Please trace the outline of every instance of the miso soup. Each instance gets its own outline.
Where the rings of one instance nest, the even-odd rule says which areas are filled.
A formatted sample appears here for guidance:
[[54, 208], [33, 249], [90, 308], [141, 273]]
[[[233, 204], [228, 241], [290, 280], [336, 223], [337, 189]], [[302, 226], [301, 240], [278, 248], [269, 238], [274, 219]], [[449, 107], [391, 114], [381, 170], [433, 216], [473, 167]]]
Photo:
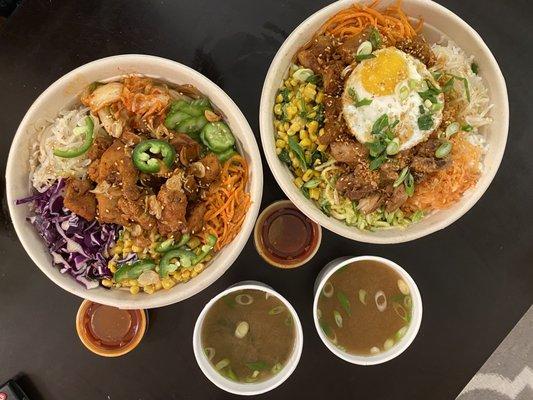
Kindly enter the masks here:
[[263, 291], [251, 289], [247, 289], [228, 294], [216, 302], [207, 313], [202, 326], [202, 345], [205, 353], [213, 367], [221, 374], [229, 379], [240, 382], [257, 382], [267, 380], [283, 369], [292, 353], [295, 341], [295, 329], [291, 313], [279, 299], [272, 295]]
[[356, 355], [370, 355], [385, 351], [397, 344], [405, 334], [410, 323], [412, 312], [412, 300], [408, 285], [397, 272], [388, 266], [377, 261], [361, 260], [343, 267], [334, 273], [324, 285], [319, 296], [317, 314], [320, 326], [326, 337], [336, 346], [343, 351]]

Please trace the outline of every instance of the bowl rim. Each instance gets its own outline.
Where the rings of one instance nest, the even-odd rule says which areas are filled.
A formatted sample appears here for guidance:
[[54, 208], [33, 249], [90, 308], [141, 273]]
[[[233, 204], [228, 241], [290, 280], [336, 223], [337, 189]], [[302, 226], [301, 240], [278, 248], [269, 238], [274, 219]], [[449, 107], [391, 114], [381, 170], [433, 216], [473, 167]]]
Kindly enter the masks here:
[[[192, 342], [194, 355], [198, 366], [206, 377], [215, 385], [223, 390], [233, 394], [250, 396], [257, 395], [268, 392], [276, 388], [282, 384], [290, 377], [297, 367], [299, 363], [303, 349], [304, 335], [300, 319], [298, 314], [290, 302], [278, 292], [268, 285], [258, 281], [242, 281], [231, 286], [216, 295], [207, 302], [198, 316], [194, 326]], [[206, 314], [217, 301], [226, 295], [236, 291], [248, 289], [256, 290], [268, 293], [278, 298], [287, 308], [291, 314], [294, 322], [295, 332], [295, 341], [293, 350], [288, 364], [277, 374], [268, 380], [259, 382], [257, 384], [249, 383], [241, 383], [233, 382], [223, 377], [217, 372], [213, 368], [206, 359], [205, 354], [202, 350], [201, 339], [201, 331]], [[258, 389], [252, 390], [254, 385], [260, 385], [264, 387]]]
[[[367, 366], [381, 364], [391, 360], [401, 355], [412, 344], [418, 333], [421, 325], [423, 314], [423, 305], [421, 295], [417, 285], [408, 272], [398, 264], [391, 260], [380, 256], [364, 255], [360, 256], [353, 256], [343, 257], [333, 260], [324, 267], [316, 278], [314, 289], [312, 314], [315, 327], [317, 333], [324, 344], [334, 355], [352, 364]], [[339, 349], [330, 342], [322, 330], [319, 323], [317, 310], [319, 297], [323, 287], [329, 278], [341, 268], [349, 264], [367, 260], [379, 262], [396, 271], [407, 284], [409, 287], [413, 303], [413, 315], [411, 321], [405, 334], [398, 343], [388, 350], [379, 353], [375, 355], [365, 356], [356, 355], [345, 352]]]
[[[241, 253], [251, 234], [259, 211], [262, 198], [263, 178], [262, 164], [257, 141], [246, 118], [238, 106], [222, 88], [201, 73], [179, 62], [157, 56], [142, 54], [121, 54], [102, 58], [84, 64], [68, 72], [49, 85], [31, 104], [21, 121], [12, 140], [6, 165], [6, 196], [11, 220], [18, 238], [29, 257], [50, 280], [63, 289], [81, 298], [98, 303], [125, 309], [147, 309], [161, 307], [182, 301], [200, 292], [219, 279], [234, 262]], [[247, 140], [239, 139], [245, 151], [249, 154], [251, 177], [249, 181], [249, 193], [252, 201], [244, 222], [238, 235], [224, 248], [229, 251], [225, 255], [226, 261], [225, 265], [209, 265], [216, 268], [216, 273], [211, 274], [210, 279], [202, 279], [202, 273], [194, 279], [199, 285], [189, 289], [186, 294], [178, 293], [179, 287], [169, 290], [165, 296], [146, 296], [141, 300], [111, 298], [97, 289], [86, 289], [83, 285], [71, 286], [65, 283], [65, 278], [72, 279], [72, 277], [62, 274], [56, 274], [52, 262], [42, 266], [37, 257], [42, 251], [34, 245], [35, 239], [22, 231], [25, 220], [19, 221], [13, 217], [17, 206], [12, 192], [14, 171], [18, 166], [16, 150], [21, 144], [23, 134], [29, 127], [30, 120], [39, 115], [39, 111], [43, 105], [57, 89], [74, 80], [78, 74], [88, 71], [93, 72], [114, 64], [138, 63], [142, 65], [156, 65], [175, 70], [186, 79], [192, 77], [210, 89], [209, 97], [217, 96], [223, 100], [216, 103], [217, 107], [238, 121], [242, 132], [240, 136]], [[113, 77], [129, 74], [125, 72], [117, 74]], [[140, 75], [150, 76], [150, 74], [139, 72]], [[71, 95], [72, 99], [80, 93], [76, 93]]]
[[490, 68], [494, 73], [494, 82], [496, 89], [501, 95], [502, 110], [499, 116], [504, 129], [498, 133], [503, 136], [505, 141], [503, 146], [496, 149], [496, 157], [491, 170], [481, 172], [486, 178], [483, 184], [477, 183], [467, 201], [459, 205], [452, 205], [448, 210], [454, 210], [450, 216], [416, 231], [398, 228], [395, 237], [382, 237], [345, 225], [342, 221], [325, 216], [314, 204], [308, 201], [299, 193], [295, 193], [284, 180], [284, 176], [286, 167], [280, 163], [269, 141], [274, 131], [273, 127], [272, 106], [267, 100], [271, 91], [279, 88], [280, 83], [274, 80], [276, 73], [279, 69], [285, 55], [299, 37], [303, 35], [309, 25], [314, 25], [316, 30], [327, 17], [340, 10], [354, 3], [364, 3], [364, 0], [339, 0], [312, 14], [297, 26], [286, 39], [275, 55], [269, 67], [262, 90], [259, 114], [259, 119], [261, 142], [267, 163], [276, 181], [286, 195], [303, 213], [323, 227], [339, 235], [355, 241], [376, 244], [394, 244], [412, 241], [431, 234], [450, 226], [470, 210], [479, 200], [487, 190], [494, 178], [502, 161], [508, 136], [509, 124], [509, 106], [507, 89], [505, 79], [494, 56], [479, 34], [467, 23], [454, 13], [443, 6], [430, 0], [405, 0], [410, 4], [432, 8], [442, 14], [444, 18], [453, 20], [467, 31], [482, 53], [486, 56], [490, 63]]

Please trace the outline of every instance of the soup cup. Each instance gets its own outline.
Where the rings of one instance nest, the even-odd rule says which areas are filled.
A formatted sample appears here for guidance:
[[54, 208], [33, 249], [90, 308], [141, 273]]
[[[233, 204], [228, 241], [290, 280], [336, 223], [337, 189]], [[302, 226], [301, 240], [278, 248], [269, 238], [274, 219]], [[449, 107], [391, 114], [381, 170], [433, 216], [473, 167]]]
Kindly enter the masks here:
[[[263, 283], [254, 281], [243, 281], [232, 286], [220, 293], [212, 299], [205, 305], [196, 322], [193, 334], [193, 350], [198, 365], [206, 377], [214, 384], [221, 389], [233, 394], [244, 395], [257, 395], [270, 391], [282, 384], [293, 372], [296, 368], [300, 359], [303, 347], [303, 330], [297, 313], [290, 303], [282, 296], [269, 286]], [[278, 373], [269, 379], [255, 383], [243, 383], [232, 381], [224, 377], [213, 368], [203, 350], [201, 338], [203, 324], [207, 313], [216, 302], [228, 294], [247, 289], [249, 289], [262, 291], [274, 296], [281, 301], [290, 313], [293, 319], [295, 330], [295, 338], [293, 350], [284, 368]]]
[[[419, 290], [413, 279], [402, 267], [390, 260], [381, 257], [373, 256], [359, 256], [357, 257], [346, 257], [338, 258], [328, 263], [322, 270], [317, 277], [314, 288], [313, 317], [316, 329], [321, 339], [328, 349], [338, 357], [353, 364], [362, 365], [371, 365], [380, 364], [390, 360], [398, 356], [408, 348], [416, 336], [420, 327], [422, 318], [422, 302]], [[374, 355], [357, 355], [349, 353], [340, 349], [331, 343], [319, 325], [318, 315], [317, 311], [320, 294], [325, 284], [334, 273], [346, 265], [362, 261], [372, 261], [380, 263], [396, 271], [407, 284], [409, 288], [412, 299], [412, 317], [408, 328], [402, 339], [390, 349]]]

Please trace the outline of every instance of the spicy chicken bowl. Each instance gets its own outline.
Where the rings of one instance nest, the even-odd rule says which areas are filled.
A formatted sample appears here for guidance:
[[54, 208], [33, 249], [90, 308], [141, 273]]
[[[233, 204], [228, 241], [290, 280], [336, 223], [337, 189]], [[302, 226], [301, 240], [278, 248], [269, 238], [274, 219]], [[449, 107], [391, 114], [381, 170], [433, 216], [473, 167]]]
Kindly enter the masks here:
[[508, 105], [505, 81], [494, 58], [477, 33], [453, 13], [430, 1], [407, 0], [365, 2], [339, 1], [321, 10], [302, 23], [283, 44], [273, 61], [265, 81], [260, 110], [261, 137], [267, 160], [278, 182], [289, 198], [311, 218], [330, 230], [355, 240], [377, 243], [393, 243], [412, 240], [444, 228], [465, 213], [484, 193], [494, 176], [503, 156], [508, 131]]
[[249, 236], [259, 208], [262, 190], [262, 170], [257, 145], [247, 121], [238, 108], [220, 88], [199, 73], [178, 63], [152, 56], [125, 55], [107, 58], [84, 65], [59, 79], [38, 98], [24, 118], [13, 140], [6, 171], [7, 195], [13, 224], [26, 251], [43, 272], [58, 285], [76, 295], [100, 303], [125, 308], [152, 308], [180, 301], [197, 293], [222, 275], [238, 256]]

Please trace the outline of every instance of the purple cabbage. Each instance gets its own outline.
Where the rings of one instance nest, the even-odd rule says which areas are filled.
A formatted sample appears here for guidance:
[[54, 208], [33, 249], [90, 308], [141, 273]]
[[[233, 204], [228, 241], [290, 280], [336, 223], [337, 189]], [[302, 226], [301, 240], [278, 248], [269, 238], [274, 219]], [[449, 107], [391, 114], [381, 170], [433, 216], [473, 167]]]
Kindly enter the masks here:
[[113, 275], [107, 266], [107, 261], [110, 257], [110, 249], [114, 244], [118, 235], [119, 226], [112, 224], [101, 224], [96, 221], [90, 222], [68, 210], [63, 204], [65, 181], [62, 178], [44, 192], [16, 201], [17, 205], [28, 203], [32, 203], [34, 215], [27, 219], [35, 228], [43, 239], [53, 258], [54, 265], [59, 268], [61, 273], [67, 273], [89, 289], [99, 287], [99, 281], [103, 278], [109, 278]]

